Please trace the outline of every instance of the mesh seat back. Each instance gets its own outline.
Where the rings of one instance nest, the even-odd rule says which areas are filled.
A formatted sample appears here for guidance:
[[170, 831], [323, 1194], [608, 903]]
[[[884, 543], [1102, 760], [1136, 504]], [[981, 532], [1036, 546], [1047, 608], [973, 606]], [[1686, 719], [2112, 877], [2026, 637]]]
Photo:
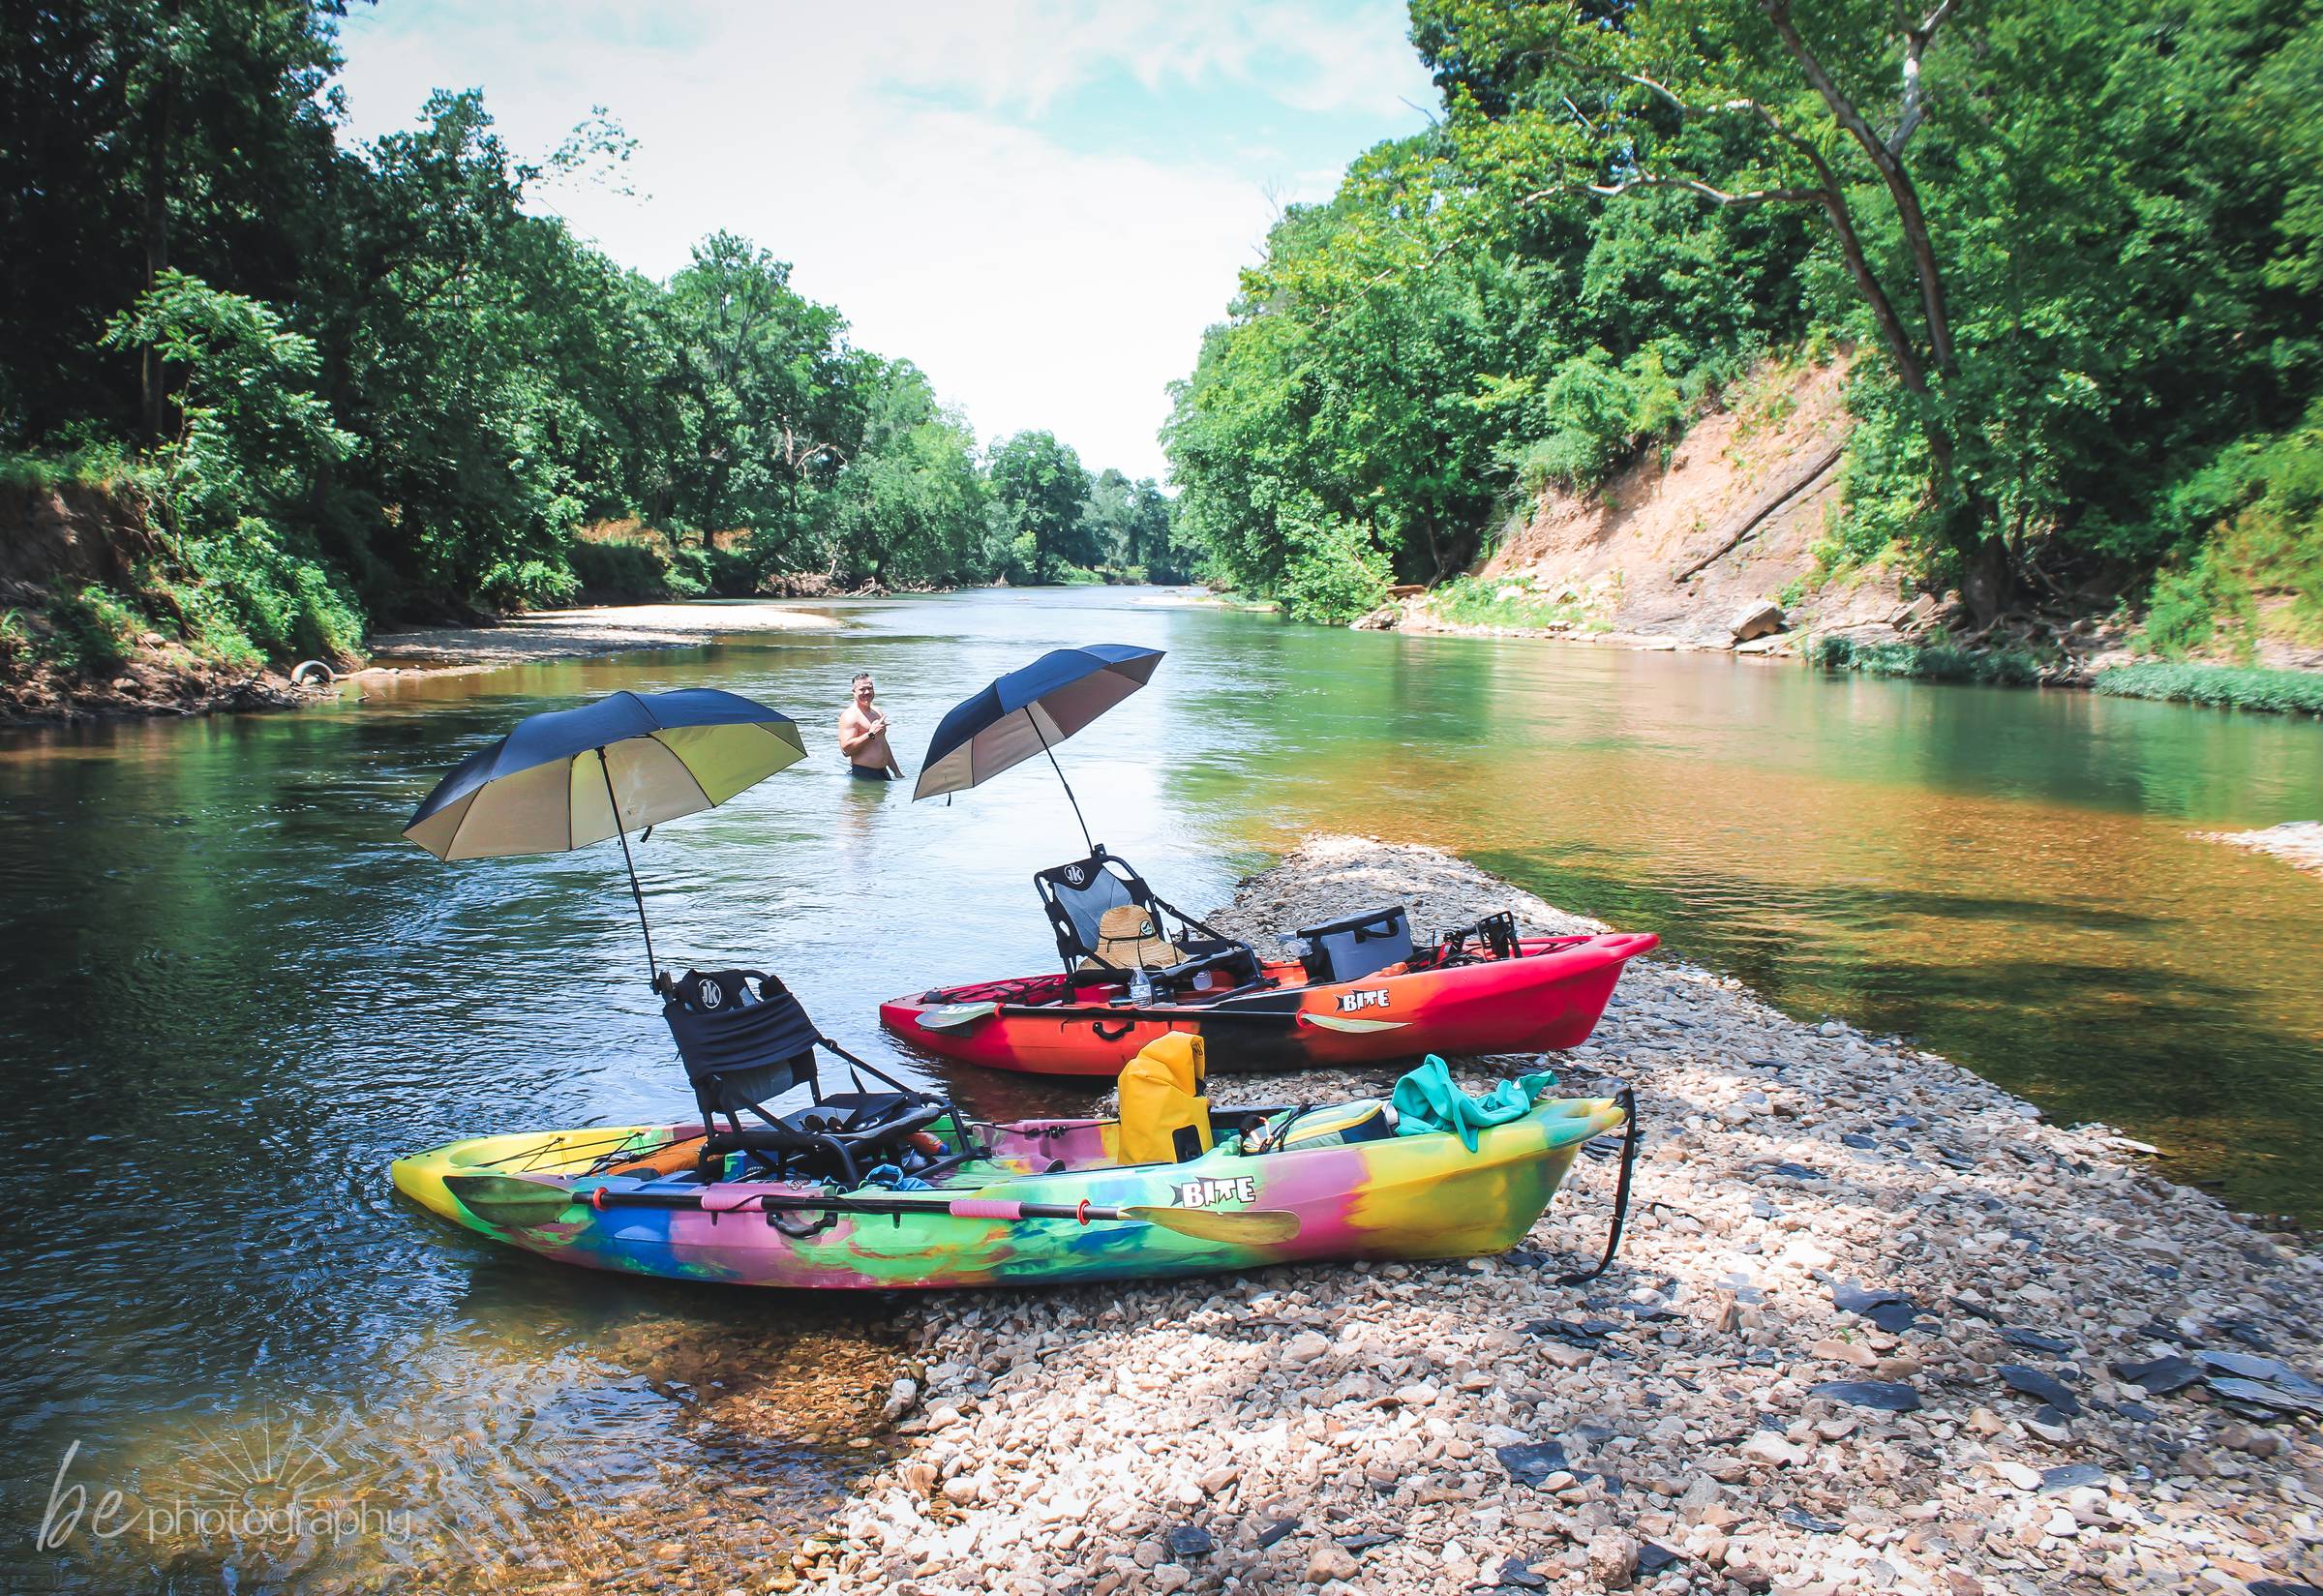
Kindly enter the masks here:
[[1056, 933], [1060, 950], [1070, 965], [1078, 960], [1101, 957], [1101, 921], [1106, 911], [1128, 905], [1145, 910], [1158, 931], [1162, 928], [1161, 911], [1146, 884], [1127, 862], [1109, 856], [1099, 856], [1035, 873], [1036, 885]]

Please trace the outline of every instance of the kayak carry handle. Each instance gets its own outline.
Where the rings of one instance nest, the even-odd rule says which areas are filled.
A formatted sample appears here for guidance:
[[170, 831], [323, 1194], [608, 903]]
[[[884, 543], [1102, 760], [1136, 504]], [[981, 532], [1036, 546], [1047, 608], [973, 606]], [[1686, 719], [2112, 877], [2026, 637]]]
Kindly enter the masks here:
[[1640, 1137], [1634, 1089], [1625, 1085], [1616, 1096], [1625, 1117], [1624, 1139], [1616, 1189], [1614, 1215], [1605, 1250], [1598, 1263], [1590, 1270], [1559, 1276], [1555, 1283], [1560, 1286], [1570, 1286], [1587, 1282], [1602, 1275], [1613, 1263], [1620, 1242], [1631, 1195], [1635, 1159]]

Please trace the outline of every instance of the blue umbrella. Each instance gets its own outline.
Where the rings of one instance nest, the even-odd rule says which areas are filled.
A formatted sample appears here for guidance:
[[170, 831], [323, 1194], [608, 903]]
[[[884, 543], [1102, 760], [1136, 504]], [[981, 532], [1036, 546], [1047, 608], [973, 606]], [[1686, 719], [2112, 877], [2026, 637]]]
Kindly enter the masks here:
[[649, 924], [625, 833], [714, 806], [805, 756], [800, 734], [788, 716], [749, 699], [717, 689], [693, 688], [645, 696], [621, 690], [592, 705], [528, 716], [503, 738], [472, 755], [442, 779], [423, 801], [402, 834], [443, 860], [571, 850], [618, 836], [646, 941], [649, 968], [655, 970]]
[[951, 708], [936, 728], [915, 787], [914, 799], [969, 789], [1038, 754], [1047, 754], [1094, 853], [1086, 822], [1056, 760], [1052, 744], [1072, 735], [1147, 682], [1164, 651], [1132, 646], [1101, 644], [1052, 650], [1027, 666], [1004, 676]]

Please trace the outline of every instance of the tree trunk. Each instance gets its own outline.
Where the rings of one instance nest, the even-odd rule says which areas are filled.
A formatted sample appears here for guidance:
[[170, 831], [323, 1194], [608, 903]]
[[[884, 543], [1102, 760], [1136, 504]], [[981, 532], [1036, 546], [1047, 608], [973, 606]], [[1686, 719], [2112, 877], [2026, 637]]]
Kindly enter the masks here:
[[[162, 10], [157, 75], [148, 105], [145, 131], [142, 236], [145, 290], [152, 291], [168, 263], [167, 168], [171, 145], [178, 75], [174, 53], [179, 11], [177, 0], [170, 0]], [[169, 436], [166, 370], [158, 346], [147, 345], [140, 361], [140, 415], [146, 447], [158, 446]]]

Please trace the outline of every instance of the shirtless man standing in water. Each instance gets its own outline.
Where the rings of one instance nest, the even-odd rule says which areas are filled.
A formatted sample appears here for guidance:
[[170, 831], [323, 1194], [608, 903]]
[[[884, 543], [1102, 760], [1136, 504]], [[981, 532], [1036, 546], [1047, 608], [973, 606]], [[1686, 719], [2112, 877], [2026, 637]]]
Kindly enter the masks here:
[[853, 677], [853, 700], [838, 719], [839, 745], [850, 762], [850, 775], [857, 779], [884, 781], [901, 776], [888, 739], [889, 721], [874, 706], [875, 682], [866, 671]]

